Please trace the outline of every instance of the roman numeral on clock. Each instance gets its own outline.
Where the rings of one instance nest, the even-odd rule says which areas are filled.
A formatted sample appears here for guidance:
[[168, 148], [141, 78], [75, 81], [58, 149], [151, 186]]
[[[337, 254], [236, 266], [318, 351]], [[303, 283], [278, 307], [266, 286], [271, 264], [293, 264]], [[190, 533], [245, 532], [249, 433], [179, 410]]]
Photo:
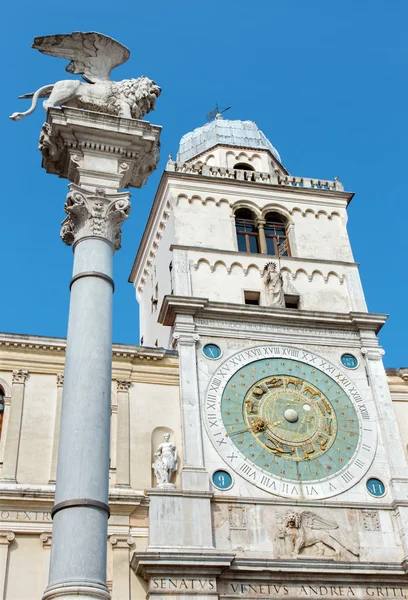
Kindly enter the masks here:
[[342, 475], [342, 479], [347, 483], [349, 483], [353, 480], [354, 476], [348, 471], [347, 471], [343, 474]]

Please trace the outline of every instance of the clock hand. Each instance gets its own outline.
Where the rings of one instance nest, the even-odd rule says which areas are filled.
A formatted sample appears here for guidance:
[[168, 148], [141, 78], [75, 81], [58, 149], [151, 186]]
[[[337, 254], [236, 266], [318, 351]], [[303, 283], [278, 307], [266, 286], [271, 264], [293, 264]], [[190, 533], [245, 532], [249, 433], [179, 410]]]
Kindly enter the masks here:
[[225, 435], [229, 436], [241, 434], [247, 432], [245, 431], [249, 431], [256, 434], [256, 433], [260, 433], [266, 429], [267, 425], [268, 424], [264, 421], [259, 419], [258, 420], [253, 422], [250, 426], [242, 430], [241, 430], [234, 432], [228, 433]]

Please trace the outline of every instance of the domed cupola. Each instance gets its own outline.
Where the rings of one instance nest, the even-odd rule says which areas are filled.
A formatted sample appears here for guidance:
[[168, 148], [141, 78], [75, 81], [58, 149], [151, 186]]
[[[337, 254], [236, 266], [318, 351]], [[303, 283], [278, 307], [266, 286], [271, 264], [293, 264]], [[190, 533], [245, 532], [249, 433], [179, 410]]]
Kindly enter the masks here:
[[280, 163], [281, 161], [280, 156], [278, 152], [255, 123], [251, 121], [231, 120], [223, 119], [222, 114], [217, 114], [214, 120], [186, 134], [181, 139], [177, 159], [178, 162], [185, 162], [219, 145], [226, 146], [269, 151]]

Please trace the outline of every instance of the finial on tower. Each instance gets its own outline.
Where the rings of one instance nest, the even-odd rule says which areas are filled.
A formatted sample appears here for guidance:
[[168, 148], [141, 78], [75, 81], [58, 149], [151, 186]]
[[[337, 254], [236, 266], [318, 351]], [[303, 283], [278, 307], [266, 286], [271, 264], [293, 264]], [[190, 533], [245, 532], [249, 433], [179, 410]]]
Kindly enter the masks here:
[[207, 114], [207, 118], [210, 122], [213, 119], [222, 120], [223, 118], [222, 114], [231, 108], [231, 106], [223, 109], [219, 108], [217, 103], [215, 109], [209, 113]]

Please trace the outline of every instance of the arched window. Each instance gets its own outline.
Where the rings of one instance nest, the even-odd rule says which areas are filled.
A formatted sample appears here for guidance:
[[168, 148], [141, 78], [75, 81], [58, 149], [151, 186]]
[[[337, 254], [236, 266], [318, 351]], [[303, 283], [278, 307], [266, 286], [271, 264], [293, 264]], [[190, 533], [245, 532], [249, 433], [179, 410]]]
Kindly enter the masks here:
[[240, 208], [235, 213], [236, 230], [238, 243], [238, 250], [242, 252], [259, 253], [259, 237], [254, 215], [248, 208]]
[[255, 171], [254, 167], [246, 163], [237, 163], [234, 167], [234, 169], [250, 171]]
[[3, 422], [4, 410], [4, 399], [5, 395], [4, 391], [0, 386], [0, 438], [1, 436]]
[[289, 243], [287, 235], [287, 219], [279, 213], [275, 212], [270, 212], [265, 215], [265, 224], [264, 228], [266, 241], [267, 253], [268, 255], [281, 256], [290, 256], [290, 252]]

